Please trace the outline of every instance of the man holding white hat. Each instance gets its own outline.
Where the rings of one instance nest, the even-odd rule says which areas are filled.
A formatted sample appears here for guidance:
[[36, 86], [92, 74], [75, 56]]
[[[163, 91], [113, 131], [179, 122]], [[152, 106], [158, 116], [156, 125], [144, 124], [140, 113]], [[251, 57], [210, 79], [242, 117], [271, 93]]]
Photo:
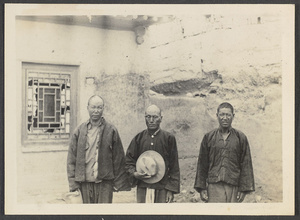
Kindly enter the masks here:
[[133, 179], [132, 186], [137, 185], [137, 202], [140, 203], [168, 203], [173, 201], [175, 193], [179, 193], [180, 189], [180, 175], [176, 140], [174, 136], [168, 132], [160, 129], [160, 124], [162, 120], [161, 110], [155, 105], [150, 105], [145, 112], [145, 118], [147, 129], [137, 134], [131, 142], [127, 150], [126, 157], [126, 170]]

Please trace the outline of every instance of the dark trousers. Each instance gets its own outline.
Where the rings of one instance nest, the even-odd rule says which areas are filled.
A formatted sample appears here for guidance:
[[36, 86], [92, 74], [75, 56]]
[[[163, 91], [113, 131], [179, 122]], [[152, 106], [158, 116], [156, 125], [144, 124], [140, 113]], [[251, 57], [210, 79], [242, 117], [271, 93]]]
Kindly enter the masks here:
[[112, 203], [113, 193], [113, 189], [112, 182], [110, 181], [103, 181], [99, 183], [89, 182], [85, 182], [81, 183], [81, 187], [80, 189], [82, 194], [83, 202], [84, 203]]
[[216, 183], [209, 183], [208, 186], [208, 202], [211, 203], [236, 203], [237, 201], [238, 186], [234, 186], [223, 182], [220, 182]]
[[[154, 203], [166, 203], [166, 199], [167, 191], [164, 189], [160, 189], [162, 190], [155, 190], [155, 196]], [[137, 187], [137, 203], [145, 203], [146, 199], [146, 192], [147, 188]]]

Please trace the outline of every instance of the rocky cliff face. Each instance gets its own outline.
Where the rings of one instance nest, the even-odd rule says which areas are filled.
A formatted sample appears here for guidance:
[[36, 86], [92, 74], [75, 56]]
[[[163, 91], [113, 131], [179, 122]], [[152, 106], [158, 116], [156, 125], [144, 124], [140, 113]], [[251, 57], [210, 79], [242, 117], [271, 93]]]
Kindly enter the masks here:
[[[182, 186], [188, 194], [182, 194], [177, 198], [181, 201], [186, 201], [187, 197], [196, 202], [194, 191], [188, 192], [193, 188], [195, 161], [198, 155], [200, 144], [204, 134], [218, 125], [215, 114], [218, 105], [223, 102], [229, 102], [234, 106], [236, 115], [233, 123], [234, 127], [243, 131], [247, 136], [250, 142], [256, 183], [256, 193], [248, 197], [248, 202], [277, 202], [282, 201], [282, 169], [281, 120], [282, 108], [281, 104], [282, 84], [281, 42], [280, 23], [274, 21], [261, 24], [239, 26], [231, 29], [214, 29], [207, 32], [179, 38], [172, 42], [152, 48], [152, 54], [165, 54], [156, 60], [154, 56], [152, 61], [156, 63], [154, 70], [149, 70], [151, 82], [150, 93], [150, 101], [160, 106], [163, 110], [164, 116], [162, 126], [176, 135], [179, 151], [179, 156], [186, 162], [182, 162]], [[193, 68], [187, 64], [197, 62], [201, 69]], [[194, 47], [182, 45], [190, 45], [194, 42]], [[170, 51], [171, 44], [175, 47]], [[191, 159], [186, 163], [187, 158]]]

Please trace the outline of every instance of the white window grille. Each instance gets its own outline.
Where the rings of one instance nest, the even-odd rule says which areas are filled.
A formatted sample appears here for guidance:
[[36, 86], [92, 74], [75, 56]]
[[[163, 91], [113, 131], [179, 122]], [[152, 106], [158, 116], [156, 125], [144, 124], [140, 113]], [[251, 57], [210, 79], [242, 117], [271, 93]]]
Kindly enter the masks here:
[[26, 70], [26, 88], [27, 96], [26, 104], [27, 108], [26, 112], [27, 136], [28, 140], [34, 140], [38, 139], [42, 140], [47, 139], [68, 139], [70, 134], [71, 102], [71, 74], [69, 73], [37, 70]]

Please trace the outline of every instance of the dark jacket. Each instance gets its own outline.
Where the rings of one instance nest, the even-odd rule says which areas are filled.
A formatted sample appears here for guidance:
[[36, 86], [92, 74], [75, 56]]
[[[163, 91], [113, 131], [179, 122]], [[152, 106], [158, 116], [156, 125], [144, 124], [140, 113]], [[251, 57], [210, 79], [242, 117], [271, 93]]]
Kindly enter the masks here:
[[199, 192], [207, 187], [206, 183], [211, 183], [224, 182], [239, 187], [239, 191], [250, 192], [255, 190], [253, 170], [251, 157], [249, 144], [246, 136], [240, 131], [230, 127], [230, 133], [225, 143], [219, 129], [213, 130], [205, 135], [201, 144], [197, 167], [196, 177], [194, 187]]
[[[128, 176], [125, 171], [125, 156], [123, 147], [117, 129], [113, 125], [106, 122], [103, 117], [103, 121], [100, 127], [99, 134], [100, 138], [98, 143], [98, 175], [96, 179], [96, 182], [104, 180], [109, 180], [113, 182], [114, 188], [118, 191], [125, 190], [129, 190], [130, 186], [128, 180]], [[67, 162], [67, 169], [69, 185], [70, 191], [76, 190], [80, 187], [80, 183], [85, 181], [85, 145], [86, 147], [88, 125], [89, 121], [83, 123], [76, 129], [71, 137], [69, 146]]]
[[[135, 136], [131, 142], [127, 150], [126, 155], [126, 169], [128, 173], [132, 177], [131, 180], [132, 188], [136, 185], [140, 187], [145, 187], [155, 189], [165, 189], [173, 192], [174, 193], [179, 193], [180, 189], [180, 172], [179, 167], [177, 146], [175, 136], [166, 131], [161, 130], [152, 138], [148, 131], [149, 130], [144, 130]], [[141, 154], [148, 150], [153, 150], [159, 153], [163, 158], [165, 163], [166, 169], [164, 177], [159, 182], [151, 184], [138, 180], [133, 177], [133, 174], [136, 170], [136, 163], [138, 158]], [[150, 144], [153, 143], [153, 145]]]

